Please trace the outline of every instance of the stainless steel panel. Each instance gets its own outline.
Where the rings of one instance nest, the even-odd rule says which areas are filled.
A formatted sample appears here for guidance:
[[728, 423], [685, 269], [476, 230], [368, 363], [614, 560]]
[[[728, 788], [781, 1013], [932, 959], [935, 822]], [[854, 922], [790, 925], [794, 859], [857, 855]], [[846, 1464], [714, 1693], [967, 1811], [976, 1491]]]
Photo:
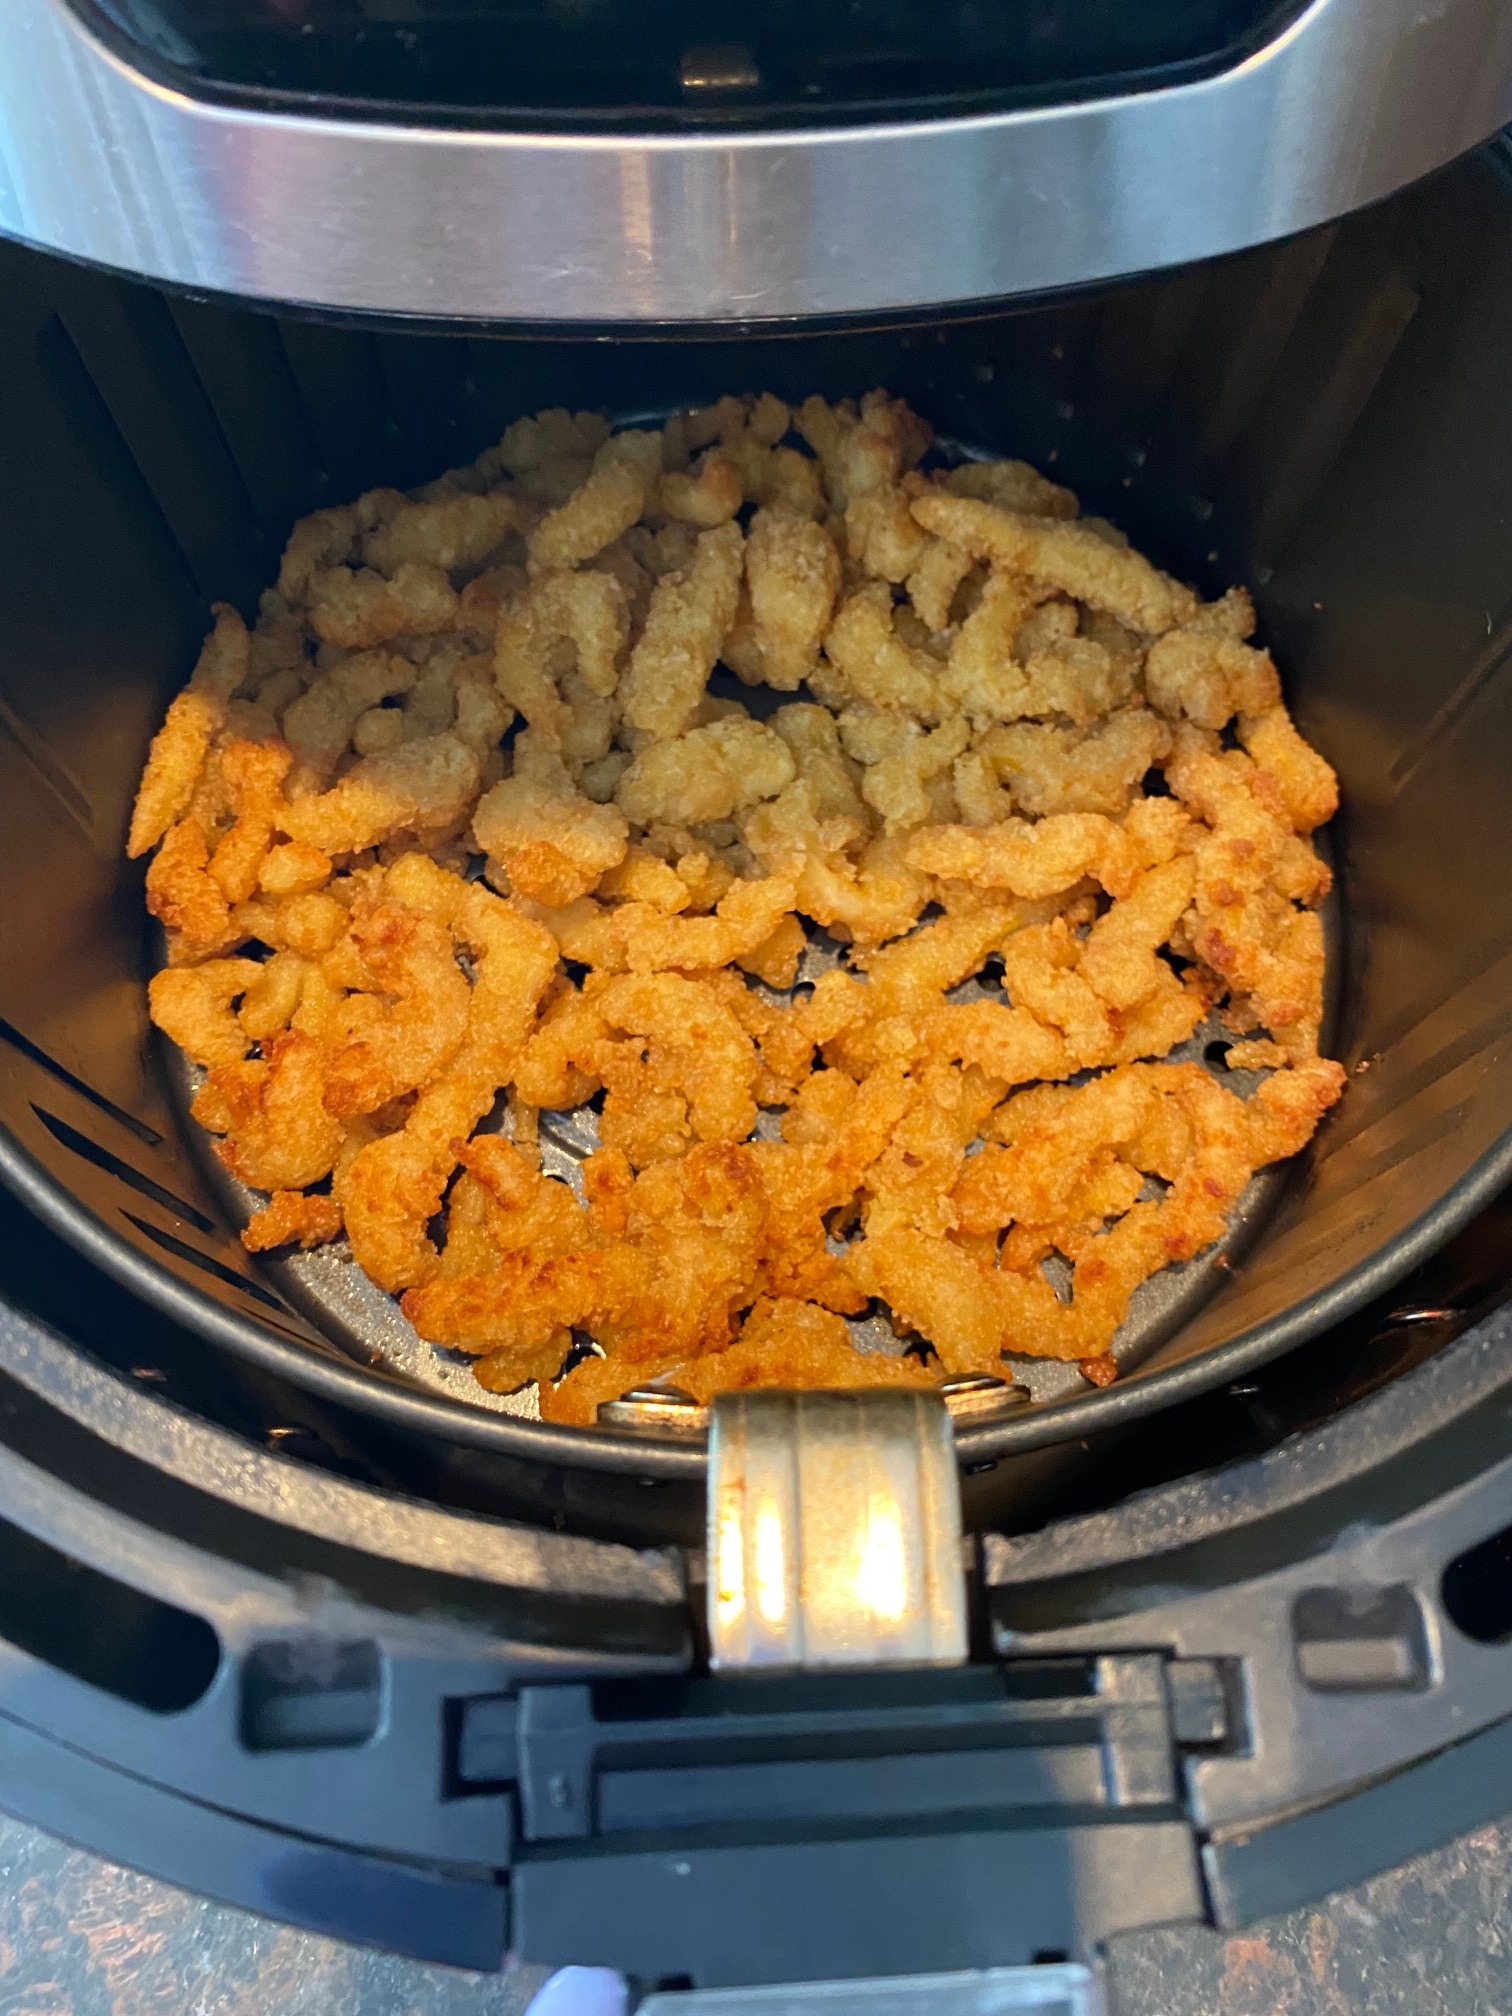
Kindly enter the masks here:
[[195, 100], [144, 79], [95, 42], [61, 0], [6, 0], [0, 11], [0, 232], [89, 261], [225, 294], [396, 315], [526, 322], [678, 323], [846, 315], [1012, 296], [1191, 261], [1277, 238], [1382, 197], [1484, 139], [1512, 115], [1512, 11], [1498, 0], [1318, 0], [1269, 46], [1220, 76], [1159, 91], [954, 120], [816, 130], [596, 136], [468, 131], [275, 114]]

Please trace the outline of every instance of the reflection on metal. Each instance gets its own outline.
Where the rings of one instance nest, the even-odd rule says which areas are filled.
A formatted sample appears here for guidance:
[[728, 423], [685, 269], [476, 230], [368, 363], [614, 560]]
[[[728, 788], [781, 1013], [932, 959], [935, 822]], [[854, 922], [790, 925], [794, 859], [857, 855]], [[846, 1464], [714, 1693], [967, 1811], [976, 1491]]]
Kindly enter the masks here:
[[953, 1423], [975, 1423], [1029, 1404], [1030, 1395], [1026, 1388], [989, 1374], [959, 1376], [945, 1381], [940, 1389]]
[[708, 96], [756, 90], [761, 85], [761, 74], [748, 44], [696, 45], [685, 52], [680, 65], [679, 81], [683, 91], [696, 96]]
[[890, 1390], [845, 1392], [738, 1392], [716, 1396], [711, 1420], [708, 1547], [711, 1662], [717, 1669], [821, 1669], [956, 1664], [966, 1657], [966, 1636], [960, 1505], [949, 1413], [937, 1392]]
[[1024, 1967], [991, 1968], [969, 1972], [658, 1994], [640, 2004], [641, 2016], [1027, 2016], [1103, 2016], [1105, 2005], [1097, 1976], [1086, 1965], [1062, 1963]]
[[[653, 1384], [630, 1390], [615, 1400], [599, 1404], [597, 1416], [599, 1426], [692, 1437], [704, 1435], [709, 1427], [711, 1410], [678, 1387]], [[991, 1375], [965, 1375], [946, 1380], [936, 1389], [944, 1399], [952, 1424], [975, 1424], [1027, 1405], [1031, 1397], [1027, 1389]]]
[[675, 1386], [650, 1386], [631, 1389], [614, 1400], [600, 1404], [596, 1417], [601, 1426], [697, 1437], [707, 1432], [709, 1408]]

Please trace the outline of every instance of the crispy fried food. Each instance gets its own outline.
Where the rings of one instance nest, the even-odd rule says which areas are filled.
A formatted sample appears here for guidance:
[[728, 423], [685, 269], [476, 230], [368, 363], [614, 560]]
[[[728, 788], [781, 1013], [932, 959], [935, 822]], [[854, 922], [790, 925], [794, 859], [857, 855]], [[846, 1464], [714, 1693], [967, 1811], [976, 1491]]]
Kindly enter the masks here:
[[942, 486], [953, 495], [979, 499], [1024, 515], [1073, 520], [1078, 514], [1078, 500], [1071, 491], [1050, 481], [1028, 464], [1017, 460], [969, 461], [945, 473]]
[[294, 1244], [306, 1251], [341, 1237], [342, 1214], [334, 1198], [325, 1194], [308, 1194], [291, 1189], [273, 1192], [267, 1205], [253, 1216], [241, 1236], [248, 1251], [257, 1252]]
[[455, 619], [458, 600], [444, 570], [436, 566], [407, 562], [397, 568], [391, 580], [373, 570], [336, 567], [317, 573], [311, 580], [309, 610], [311, 626], [323, 642], [353, 650], [376, 647], [404, 635], [428, 636], [447, 629]]
[[[417, 667], [404, 656], [375, 649], [356, 653], [322, 674], [284, 710], [282, 734], [299, 761], [323, 778], [328, 776], [351, 744], [359, 722], [384, 701], [410, 691], [416, 682]], [[404, 716], [397, 710], [383, 710], [393, 721], [396, 735], [403, 735]]]
[[1166, 633], [1151, 646], [1144, 663], [1145, 689], [1152, 707], [1172, 720], [1187, 719], [1204, 728], [1221, 730], [1236, 713], [1260, 714], [1280, 703], [1280, 683], [1269, 656], [1226, 634], [1194, 625]]
[[190, 812], [215, 737], [227, 721], [229, 705], [249, 679], [251, 641], [238, 611], [225, 603], [214, 604], [214, 626], [205, 640], [188, 686], [170, 705], [163, 725], [153, 740], [135, 802], [126, 845], [127, 858], [138, 858], [159, 842], [173, 825]]
[[547, 514], [528, 539], [528, 563], [532, 574], [573, 568], [594, 557], [636, 523], [646, 506], [646, 482], [638, 469], [627, 460], [604, 461], [558, 509]]
[[425, 1229], [437, 1210], [461, 1146], [509, 1079], [532, 1026], [538, 1004], [557, 968], [557, 946], [550, 933], [489, 892], [436, 869], [432, 877], [422, 876], [423, 857], [411, 856], [399, 866], [411, 868], [415, 894], [431, 914], [441, 916], [477, 964], [463, 1045], [445, 1069], [423, 1090], [402, 1130], [366, 1145], [345, 1173], [338, 1192], [355, 1258], [376, 1282], [392, 1291], [418, 1283], [433, 1271], [438, 1257]]
[[961, 497], [925, 486], [913, 501], [913, 515], [923, 527], [1002, 571], [1021, 574], [1114, 617], [1130, 629], [1158, 636], [1195, 613], [1196, 597], [1131, 549], [1115, 546], [1084, 525], [1028, 516], [976, 498]]
[[625, 857], [629, 826], [615, 805], [597, 805], [576, 790], [560, 759], [535, 755], [527, 766], [519, 763], [514, 775], [495, 784], [479, 803], [472, 824], [473, 838], [510, 889], [550, 906], [565, 905], [584, 895]]
[[975, 744], [1020, 810], [1039, 820], [1059, 814], [1098, 812], [1115, 817], [1127, 808], [1145, 775], [1171, 748], [1170, 732], [1160, 718], [1147, 708], [1133, 705], [1085, 728], [1024, 721], [994, 727]]
[[763, 683], [781, 691], [794, 691], [813, 669], [841, 585], [841, 559], [830, 533], [807, 516], [772, 507], [758, 510], [752, 520], [745, 548], [745, 569], [751, 609], [757, 678], [747, 683]]
[[242, 1061], [252, 1044], [237, 1020], [232, 1006], [259, 978], [263, 970], [257, 962], [241, 958], [213, 959], [197, 966], [167, 969], [155, 975], [149, 983], [149, 1006], [153, 1021], [198, 1065], [213, 1066]]
[[727, 524], [700, 534], [690, 564], [661, 576], [653, 590], [643, 633], [633, 648], [620, 690], [623, 718], [629, 726], [659, 739], [677, 735], [690, 725], [736, 613], [743, 562], [743, 538], [738, 526]]
[[480, 565], [520, 522], [520, 508], [514, 497], [498, 491], [483, 496], [460, 494], [443, 499], [404, 504], [362, 540], [362, 554], [366, 565], [391, 578], [406, 564], [429, 565], [449, 570]]
[[857, 699], [878, 710], [891, 710], [924, 722], [935, 722], [952, 704], [940, 687], [938, 662], [906, 643], [896, 630], [892, 595], [886, 582], [872, 582], [855, 591], [842, 603], [825, 638], [825, 655], [840, 703]]
[[621, 810], [637, 824], [648, 827], [662, 823], [690, 828], [730, 819], [734, 814], [780, 793], [795, 777], [794, 758], [783, 740], [766, 725], [737, 714], [648, 745], [623, 772], [614, 797]]
[[[635, 430], [559, 409], [516, 422], [476, 460], [410, 493], [381, 489], [296, 524], [253, 631], [225, 604], [150, 750], [127, 838], [168, 952], [148, 991], [152, 1018], [205, 1075], [191, 1107], [230, 1173], [266, 1199], [242, 1235], [250, 1252], [313, 1248], [340, 1238], [426, 1339], [471, 1353], [481, 1388], [535, 1386], [543, 1419], [588, 1425], [603, 1401], [660, 1378], [702, 1400], [740, 1386], [932, 1385], [951, 1372], [998, 1371], [1005, 1351], [1065, 1359], [1096, 1384], [1117, 1375], [1110, 1347], [1141, 1282], [1217, 1241], [1253, 1170], [1303, 1148], [1344, 1082], [1319, 1051], [1328, 870], [1308, 838], [1336, 809], [1334, 773], [1294, 728], [1243, 590], [1204, 604], [1028, 464], [1004, 460], [919, 472], [931, 431], [904, 403], [876, 391], [855, 402], [742, 395]], [[846, 1325], [875, 1299], [916, 1342], [905, 1357], [858, 1350]], [[1217, 1009], [1236, 1080], [1169, 1057]], [[597, 1146], [567, 1182], [555, 1114], [596, 1112]]]
[[328, 792], [300, 799], [285, 808], [280, 821], [290, 837], [334, 855], [359, 852], [401, 832], [420, 837], [449, 837], [473, 805], [481, 770], [476, 756], [455, 734], [443, 733], [359, 760]]

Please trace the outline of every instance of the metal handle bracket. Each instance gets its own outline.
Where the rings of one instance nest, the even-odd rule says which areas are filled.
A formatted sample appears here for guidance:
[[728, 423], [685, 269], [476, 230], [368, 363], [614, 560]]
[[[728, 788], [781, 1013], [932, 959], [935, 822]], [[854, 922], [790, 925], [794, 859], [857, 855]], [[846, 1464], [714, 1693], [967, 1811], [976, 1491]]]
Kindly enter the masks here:
[[719, 1670], [805, 1670], [961, 1664], [967, 1651], [960, 1498], [950, 1417], [943, 1399], [933, 1391], [731, 1392], [716, 1397], [709, 1438], [709, 1628], [712, 1665]]

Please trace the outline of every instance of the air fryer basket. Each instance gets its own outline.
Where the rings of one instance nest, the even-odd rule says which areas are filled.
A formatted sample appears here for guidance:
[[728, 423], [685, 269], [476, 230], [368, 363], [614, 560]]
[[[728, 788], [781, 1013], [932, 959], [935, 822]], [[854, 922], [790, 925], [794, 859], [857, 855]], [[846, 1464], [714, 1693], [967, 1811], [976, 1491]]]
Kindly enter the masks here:
[[120, 844], [146, 744], [220, 597], [251, 610], [295, 515], [378, 483], [410, 484], [473, 454], [514, 416], [550, 404], [602, 406], [623, 420], [742, 387], [837, 394], [881, 383], [913, 400], [946, 436], [1049, 466], [1165, 565], [1209, 592], [1248, 582], [1300, 725], [1340, 770], [1344, 807], [1333, 834], [1343, 919], [1334, 1050], [1351, 1070], [1348, 1091], [1251, 1244], [1211, 1271], [1212, 1294], [1190, 1320], [1114, 1388], [960, 1432], [967, 1464], [1080, 1437], [1222, 1382], [1314, 1334], [1389, 1285], [1488, 1199], [1512, 1165], [1512, 684], [1512, 451], [1504, 362], [1512, 318], [1512, 174], [1500, 145], [1375, 211], [1275, 248], [1099, 294], [940, 324], [709, 341], [606, 341], [343, 328], [173, 297], [10, 247], [0, 248], [0, 479], [6, 488], [0, 576], [0, 1173], [43, 1218], [154, 1306], [252, 1365], [367, 1416], [487, 1451], [503, 1469], [592, 1472], [611, 1494], [646, 1476], [696, 1487], [703, 1453], [691, 1443], [549, 1427], [417, 1388], [324, 1337], [242, 1250], [178, 1118], [144, 1010], [150, 955], [138, 873]]

